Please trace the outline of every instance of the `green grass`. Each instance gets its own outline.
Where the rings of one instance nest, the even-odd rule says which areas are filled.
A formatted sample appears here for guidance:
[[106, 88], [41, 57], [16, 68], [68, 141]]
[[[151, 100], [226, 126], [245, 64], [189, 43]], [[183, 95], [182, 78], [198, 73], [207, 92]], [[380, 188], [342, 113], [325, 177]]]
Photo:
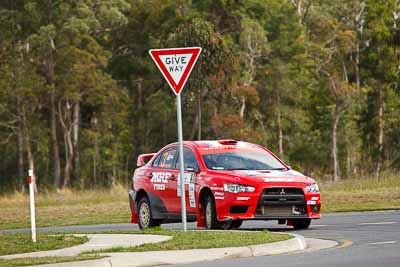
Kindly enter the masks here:
[[6, 255], [31, 252], [52, 250], [69, 247], [81, 244], [88, 242], [88, 238], [85, 236], [75, 236], [64, 234], [54, 234], [38, 233], [36, 243], [32, 242], [30, 234], [20, 233], [0, 233], [0, 255]]
[[[120, 231], [104, 232], [102, 233], [125, 234], [155, 234], [173, 236], [172, 240], [165, 241], [161, 243], [145, 244], [137, 247], [123, 248], [116, 248], [98, 251], [87, 252], [75, 257], [56, 257], [32, 258], [5, 260], [0, 260], [0, 266], [5, 267], [23, 266], [45, 264], [51, 264], [65, 262], [99, 259], [98, 253], [107, 252], [132, 252], [155, 251], [178, 250], [216, 248], [229, 247], [235, 247], [261, 244], [286, 240], [292, 238], [290, 235], [284, 234], [271, 233], [267, 231], [250, 231], [246, 232], [236, 231], [188, 231], [188, 232], [164, 230], [160, 228], [157, 228], [144, 231]], [[7, 247], [4, 254], [8, 254], [17, 253], [14, 251], [20, 249], [19, 253], [31, 251], [43, 250], [47, 250], [52, 246], [34, 246], [27, 238], [27, 234], [5, 234], [0, 237], [2, 247], [5, 243]], [[53, 238], [49, 235], [41, 235], [41, 243], [46, 241], [54, 245], [52, 249], [61, 248], [56, 246]], [[59, 240], [63, 240], [71, 244], [70, 236], [57, 236]], [[29, 243], [28, 245], [20, 245], [16, 242]], [[12, 249], [11, 243], [18, 246]], [[43, 238], [51, 238], [48, 240]], [[68, 237], [67, 241], [64, 237]]]
[[395, 173], [393, 174], [384, 174], [378, 179], [374, 177], [359, 179], [350, 179], [344, 180], [338, 183], [331, 183], [323, 182], [320, 184], [321, 192], [321, 197], [323, 204], [322, 212], [338, 212], [361, 211], [381, 210], [400, 209], [400, 174]]
[[[128, 187], [118, 185], [109, 190], [83, 191], [68, 191], [38, 194], [36, 199], [37, 227], [93, 224], [130, 223], [130, 212], [127, 193]], [[348, 179], [335, 184], [322, 181], [319, 182], [321, 190], [323, 206], [322, 213], [332, 212], [400, 209], [400, 173], [385, 173], [378, 179], [372, 177], [366, 178]], [[0, 229], [29, 228], [29, 195], [16, 193], [11, 195], [0, 197]]]
[[52, 264], [66, 262], [78, 261], [89, 260], [93, 260], [103, 258], [103, 257], [95, 255], [82, 255], [84, 256], [66, 257], [54, 257], [32, 258], [26, 258], [20, 259], [4, 260], [0, 259], [0, 266], [5, 267], [27, 266], [45, 264]]
[[292, 238], [290, 235], [284, 234], [271, 233], [267, 231], [248, 231], [244, 232], [240, 231], [186, 231], [188, 232], [166, 230], [159, 228], [142, 231], [135, 231], [125, 232], [123, 233], [140, 234], [152, 234], [173, 236], [173, 239], [159, 243], [145, 244], [140, 246], [127, 248], [116, 248], [93, 252], [93, 253], [108, 252], [134, 252], [155, 251], [178, 250], [199, 249], [246, 246], [260, 244], [268, 243], [286, 240]]
[[[37, 227], [76, 225], [102, 224], [111, 223], [126, 223], [130, 222], [130, 210], [128, 200], [128, 187], [116, 186], [110, 190], [82, 191], [63, 191], [51, 193], [45, 193], [37, 194], [36, 199], [36, 211]], [[0, 197], [0, 229], [7, 229], [26, 228], [30, 227], [29, 206], [29, 194], [24, 194], [16, 193], [11, 195]]]

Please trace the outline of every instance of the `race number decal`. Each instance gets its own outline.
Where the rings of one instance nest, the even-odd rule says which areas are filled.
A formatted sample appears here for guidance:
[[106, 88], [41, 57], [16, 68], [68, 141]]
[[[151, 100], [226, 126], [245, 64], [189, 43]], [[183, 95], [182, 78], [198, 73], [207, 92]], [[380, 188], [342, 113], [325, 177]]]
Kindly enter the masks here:
[[[195, 173], [184, 173], [184, 178], [185, 188], [185, 192], [188, 188], [189, 194], [189, 203], [190, 207], [196, 207], [195, 196]], [[181, 197], [180, 177], [179, 175], [179, 178], [177, 182], [177, 196]], [[186, 186], [187, 184], [187, 188]]]
[[190, 183], [189, 186], [189, 197], [190, 207], [196, 207], [195, 196], [195, 187], [194, 183]]

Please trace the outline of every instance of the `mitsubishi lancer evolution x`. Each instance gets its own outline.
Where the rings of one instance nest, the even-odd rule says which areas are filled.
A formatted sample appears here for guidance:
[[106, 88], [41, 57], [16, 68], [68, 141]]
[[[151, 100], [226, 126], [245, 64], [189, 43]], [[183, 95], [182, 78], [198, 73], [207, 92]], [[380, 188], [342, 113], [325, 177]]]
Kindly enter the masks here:
[[[230, 229], [239, 228], [244, 220], [277, 220], [279, 224], [286, 224], [297, 229], [305, 229], [309, 227], [312, 219], [319, 219], [321, 204], [319, 187], [313, 179], [293, 170], [270, 151], [262, 146], [246, 142], [233, 140], [218, 140], [214, 141], [184, 141], [184, 177], [187, 217], [187, 221], [197, 221], [197, 226], [209, 229]], [[143, 154], [138, 157], [137, 168], [134, 173], [132, 180], [132, 188], [129, 193], [130, 206], [132, 215], [131, 223], [137, 223], [141, 229], [156, 226], [165, 223], [181, 221], [181, 214], [179, 164], [178, 156], [179, 151], [177, 142], [166, 146], [157, 153]]]

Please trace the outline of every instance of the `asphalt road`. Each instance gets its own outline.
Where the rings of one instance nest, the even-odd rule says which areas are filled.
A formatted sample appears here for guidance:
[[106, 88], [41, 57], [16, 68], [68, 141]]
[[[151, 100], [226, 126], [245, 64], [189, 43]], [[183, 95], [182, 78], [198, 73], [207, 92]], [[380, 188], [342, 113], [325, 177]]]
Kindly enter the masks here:
[[[345, 267], [349, 266], [356, 267], [373, 267], [377, 266], [394, 267], [400, 267], [400, 211], [386, 211], [382, 212], [340, 213], [323, 215], [323, 219], [313, 221], [310, 229], [301, 231], [294, 231], [289, 227], [277, 225], [275, 222], [255, 221], [251, 221], [245, 222], [240, 229], [247, 230], [252, 230], [267, 229], [271, 231], [276, 231], [293, 233], [297, 233], [307, 237], [336, 240], [341, 242], [341, 246], [323, 250], [274, 256], [257, 257], [203, 262], [192, 264], [178, 266], [196, 266], [200, 267], [219, 266], [266, 266], [270, 267], [279, 266], [303, 266], [307, 267], [316, 266], [322, 266], [327, 267], [336, 266]], [[129, 230], [138, 229], [136, 225], [128, 224], [115, 224], [111, 225], [72, 226], [64, 227], [42, 228], [40, 230], [46, 232], [52, 231], [61, 232], [88, 232], [118, 230]], [[168, 224], [163, 227], [170, 229], [180, 229], [181, 224]], [[19, 230], [12, 230], [12, 232], [26, 232], [30, 229], [21, 229]], [[188, 228], [195, 228], [195, 224], [191, 223]]]
[[271, 222], [253, 221], [246, 222], [241, 229], [265, 229], [265, 227], [272, 231], [286, 231], [300, 234], [306, 237], [337, 240], [341, 242], [341, 246], [324, 250], [309, 252], [270, 256], [223, 260], [211, 262], [204, 262], [187, 265], [178, 265], [181, 266], [212, 267], [227, 266], [231, 267], [240, 266], [266, 266], [270, 267], [279, 266], [299, 266], [310, 267], [314, 266], [335, 267], [345, 267], [349, 266], [354, 267], [375, 267], [379, 266], [392, 267], [400, 267], [400, 211], [389, 211], [383, 212], [345, 213], [324, 215], [321, 220], [313, 221], [310, 229], [301, 231], [292, 231], [287, 227], [280, 227]]

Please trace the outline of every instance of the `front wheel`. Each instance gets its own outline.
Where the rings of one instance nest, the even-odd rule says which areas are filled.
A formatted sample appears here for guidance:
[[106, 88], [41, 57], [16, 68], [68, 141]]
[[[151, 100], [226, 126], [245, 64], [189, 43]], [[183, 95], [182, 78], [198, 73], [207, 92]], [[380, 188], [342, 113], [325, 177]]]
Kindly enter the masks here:
[[205, 225], [207, 229], [219, 229], [220, 227], [220, 225], [217, 219], [217, 215], [216, 210], [214, 198], [210, 195], [208, 195], [206, 199], [204, 204], [205, 208], [204, 211]]
[[293, 219], [292, 224], [295, 230], [300, 230], [309, 228], [309, 227], [311, 223], [311, 219]]
[[141, 198], [138, 204], [138, 213], [137, 211], [138, 217], [138, 223], [139, 227], [141, 230], [152, 227], [158, 226], [160, 225], [160, 221], [154, 219], [152, 216], [151, 210], [150, 203], [147, 197], [142, 197], [144, 198]]

